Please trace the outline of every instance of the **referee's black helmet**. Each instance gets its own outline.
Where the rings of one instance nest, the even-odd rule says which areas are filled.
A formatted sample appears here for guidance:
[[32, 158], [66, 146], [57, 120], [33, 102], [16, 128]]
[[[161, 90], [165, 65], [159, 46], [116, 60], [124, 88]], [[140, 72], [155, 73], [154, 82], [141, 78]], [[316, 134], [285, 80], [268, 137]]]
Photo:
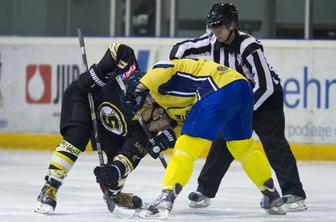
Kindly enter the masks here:
[[215, 28], [219, 26], [226, 25], [224, 26], [230, 25], [234, 22], [236, 27], [238, 24], [238, 11], [236, 7], [231, 3], [217, 3], [212, 6], [212, 7], [207, 16], [206, 20], [206, 24], [208, 28]]

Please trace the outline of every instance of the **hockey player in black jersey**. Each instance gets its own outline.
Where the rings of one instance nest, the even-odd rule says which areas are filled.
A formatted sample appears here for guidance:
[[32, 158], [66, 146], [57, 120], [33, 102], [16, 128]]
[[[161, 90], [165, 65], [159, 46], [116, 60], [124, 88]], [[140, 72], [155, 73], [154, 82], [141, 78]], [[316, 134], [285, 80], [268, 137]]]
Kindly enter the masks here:
[[[181, 42], [173, 46], [170, 52], [170, 59], [210, 55], [213, 61], [235, 69], [249, 79], [253, 87], [254, 95], [254, 106], [253, 127], [263, 146], [271, 166], [275, 172], [281, 189], [285, 205], [289, 211], [299, 211], [306, 210], [307, 207], [304, 201], [306, 197], [300, 180], [295, 158], [286, 139], [284, 134], [285, 120], [283, 109], [283, 90], [278, 75], [266, 61], [262, 44], [256, 39], [250, 35], [237, 30], [238, 26], [238, 12], [235, 6], [230, 3], [216, 3], [212, 7], [207, 16], [206, 23], [209, 32], [201, 37]], [[198, 187], [196, 192], [190, 193], [189, 198], [191, 200], [190, 207], [207, 207], [210, 203], [210, 198], [214, 198], [217, 192], [222, 179], [233, 160], [232, 156], [228, 151], [226, 143], [220, 136], [213, 144], [211, 148], [205, 164], [198, 179]]]
[[[89, 91], [93, 95], [97, 116], [99, 137], [102, 148], [107, 157], [107, 165], [97, 167], [93, 170], [97, 181], [101, 186], [102, 190], [108, 189], [109, 194], [115, 203], [120, 206], [130, 208], [139, 208], [142, 204], [142, 199], [129, 193], [121, 192], [127, 176], [136, 168], [142, 158], [148, 153], [156, 158], [159, 152], [153, 152], [152, 147], [159, 147], [161, 151], [174, 146], [175, 136], [172, 130], [168, 129], [170, 123], [167, 118], [160, 118], [164, 113], [163, 109], [157, 106], [147, 107], [145, 111], [150, 114], [143, 117], [153, 135], [151, 143], [137, 120], [133, 118], [134, 114], [125, 109], [121, 100], [124, 96], [122, 91], [114, 77], [119, 74], [129, 88], [144, 74], [140, 72], [133, 49], [124, 44], [112, 43], [99, 63], [92, 65], [88, 71], [81, 74], [78, 80], [74, 81], [65, 91], [63, 96], [60, 125], [60, 132], [63, 137], [62, 141], [57, 147], [52, 156], [45, 179], [45, 183], [37, 199], [40, 205], [34, 210], [39, 213], [47, 214], [54, 211], [57, 203], [56, 194], [67, 175], [82, 152], [84, 152], [89, 141], [93, 136], [92, 123], [87, 95]], [[162, 130], [166, 133], [157, 133]]]

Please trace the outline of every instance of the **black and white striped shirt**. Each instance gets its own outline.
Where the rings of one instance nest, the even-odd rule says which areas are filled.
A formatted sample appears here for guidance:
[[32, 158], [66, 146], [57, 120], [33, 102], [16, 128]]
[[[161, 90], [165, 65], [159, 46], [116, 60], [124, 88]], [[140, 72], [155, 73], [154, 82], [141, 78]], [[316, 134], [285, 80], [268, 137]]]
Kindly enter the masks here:
[[176, 44], [171, 49], [169, 57], [170, 59], [198, 57], [205, 56], [211, 56], [214, 61], [228, 67], [230, 67], [238, 71], [252, 82], [255, 100], [254, 110], [257, 110], [274, 92], [274, 86], [280, 84], [280, 79], [271, 66], [269, 66], [265, 58], [262, 44], [256, 39], [250, 35], [243, 32], [236, 32], [236, 36], [233, 42], [229, 45], [218, 42], [214, 34], [206, 34], [198, 38], [184, 41]]

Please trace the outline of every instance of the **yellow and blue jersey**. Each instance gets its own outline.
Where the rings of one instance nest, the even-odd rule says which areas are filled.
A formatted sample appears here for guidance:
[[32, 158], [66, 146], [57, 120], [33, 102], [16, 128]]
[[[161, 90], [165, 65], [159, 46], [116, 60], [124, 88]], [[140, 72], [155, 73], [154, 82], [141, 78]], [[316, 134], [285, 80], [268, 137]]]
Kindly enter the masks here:
[[141, 81], [150, 91], [155, 100], [164, 108], [165, 108], [170, 116], [180, 124], [185, 120], [187, 114], [195, 103], [210, 94], [230, 83], [239, 79], [247, 80], [244, 76], [232, 69], [211, 61], [207, 61], [203, 59], [196, 60], [192, 59], [177, 59], [179, 60], [174, 60], [156, 63], [152, 69], [148, 71]]
[[211, 140], [215, 140], [217, 136], [222, 135], [226, 141], [245, 139], [251, 137], [252, 133], [253, 95], [251, 86], [245, 77], [236, 71], [232, 69], [213, 62], [202, 59], [198, 60], [188, 59], [179, 59], [166, 62], [159, 62], [139, 81], [149, 89], [156, 102], [166, 110], [170, 117], [177, 121], [182, 126], [181, 133]]

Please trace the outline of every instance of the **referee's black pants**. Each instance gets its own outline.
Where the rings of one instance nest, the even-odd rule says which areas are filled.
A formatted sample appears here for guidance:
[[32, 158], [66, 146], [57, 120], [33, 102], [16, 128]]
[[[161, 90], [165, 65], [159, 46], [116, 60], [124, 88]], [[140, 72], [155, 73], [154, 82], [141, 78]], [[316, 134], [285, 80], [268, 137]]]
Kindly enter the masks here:
[[[283, 109], [283, 92], [280, 83], [275, 89], [274, 95], [269, 98], [258, 111], [255, 111], [253, 115], [253, 127], [263, 146], [269, 162], [275, 173], [283, 195], [291, 194], [306, 198], [305, 193], [301, 184], [295, 158], [286, 139], [284, 134], [285, 120]], [[204, 166], [198, 178], [198, 191], [211, 198], [215, 197], [222, 179], [234, 159], [226, 145], [226, 141], [220, 136], [213, 144], [211, 147]]]

